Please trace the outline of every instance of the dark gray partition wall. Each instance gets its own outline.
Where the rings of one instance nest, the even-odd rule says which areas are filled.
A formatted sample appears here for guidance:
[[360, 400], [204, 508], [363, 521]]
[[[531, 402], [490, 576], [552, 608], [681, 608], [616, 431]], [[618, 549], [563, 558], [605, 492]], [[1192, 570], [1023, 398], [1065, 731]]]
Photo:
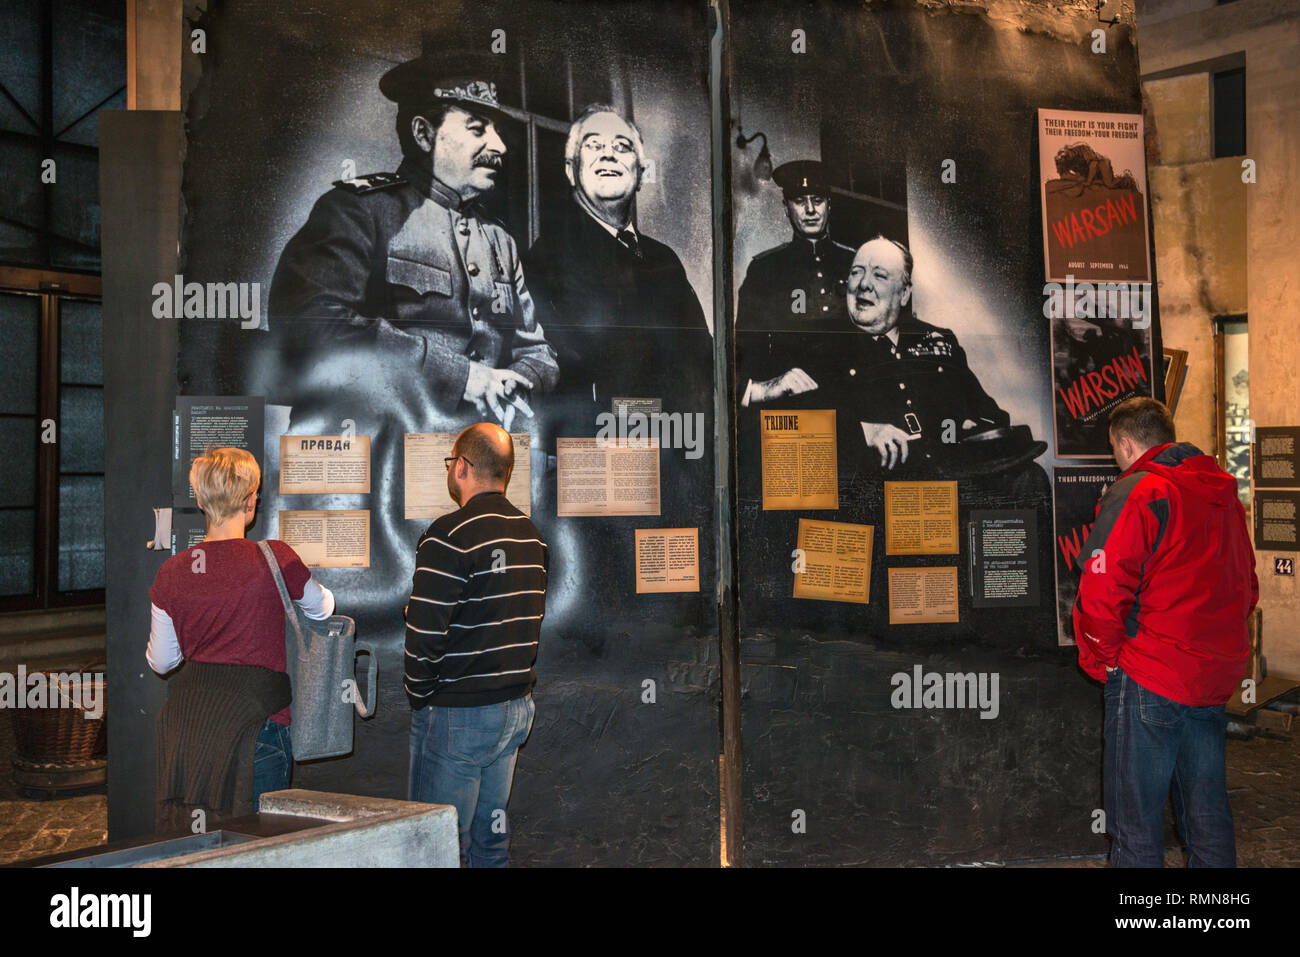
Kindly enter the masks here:
[[[454, 374], [431, 356], [421, 369], [397, 352], [373, 352], [324, 318], [333, 309], [374, 317], [382, 303], [355, 299], [350, 257], [371, 238], [335, 222], [334, 246], [294, 261], [324, 263], [322, 285], [310, 298], [290, 281], [272, 284], [288, 242], [335, 180], [397, 170], [402, 157], [394, 126], [396, 107], [380, 92], [379, 79], [397, 63], [466, 50], [490, 60], [500, 101], [511, 113], [496, 124], [506, 148], [502, 175], [483, 203], [509, 232], [521, 257], [534, 318], [559, 355], [562, 376], [549, 395], [533, 394], [535, 417], [511, 428], [531, 435], [531, 490], [512, 481], [510, 499], [523, 504], [531, 491], [532, 516], [551, 549], [550, 583], [538, 662], [535, 730], [520, 755], [510, 814], [514, 859], [521, 864], [708, 864], [717, 862], [718, 691], [714, 477], [711, 191], [706, 9], [697, 3], [569, 4], [559, 2], [361, 5], [335, 0], [315, 7], [310, 32], [292, 6], [277, 2], [212, 4], [204, 21], [209, 53], [189, 55], [188, 140], [182, 268], [187, 282], [261, 282], [261, 328], [213, 320], [181, 323], [178, 377], [182, 393], [264, 395], [269, 434], [337, 434], [349, 423], [371, 439], [372, 487], [368, 495], [279, 495], [277, 445], [268, 438], [261, 514], [251, 535], [274, 537], [284, 509], [365, 508], [372, 514], [369, 568], [322, 568], [315, 573], [379, 650], [379, 711], [360, 725], [353, 757], [297, 767], [295, 782], [306, 787], [399, 797], [407, 789], [409, 706], [402, 686], [404, 605], [410, 593], [416, 543], [431, 519], [405, 519], [404, 435], [457, 431], [481, 417], [470, 404], [441, 394], [437, 379]], [[565, 437], [595, 436], [615, 397], [650, 399], [664, 412], [690, 417], [693, 448], [661, 448], [660, 514], [557, 518], [557, 443]], [[591, 103], [603, 103], [638, 124], [648, 165], [634, 203], [645, 271], [635, 293], [600, 291], [599, 263], [614, 243], [575, 203], [564, 173], [569, 124]], [[699, 529], [700, 587], [690, 593], [636, 594], [634, 532], [666, 526]]]
[[172, 417], [175, 394], [176, 322], [153, 317], [150, 291], [154, 283], [175, 272], [180, 215], [180, 191], [184, 141], [184, 118], [175, 112], [105, 112], [100, 114], [105, 398], [105, 502], [108, 731], [109, 739], [109, 841], [129, 839], [154, 832], [154, 719], [166, 697], [165, 684], [145, 664], [145, 650], [150, 627], [149, 587], [169, 551], [148, 551], [145, 543], [153, 537], [152, 508], [169, 506]]
[[[831, 181], [829, 237], [856, 250], [877, 235], [908, 246], [913, 256], [910, 319], [895, 355], [847, 322], [775, 332], [740, 315], [736, 333], [737, 395], [747, 382], [798, 365], [818, 376], [842, 373], [842, 384], [740, 410], [737, 421], [739, 574], [747, 863], [900, 865], [974, 862], [1105, 851], [1092, 811], [1100, 807], [1101, 690], [1076, 668], [1074, 647], [1057, 647], [1050, 489], [1053, 378], [1044, 286], [1036, 125], [1037, 107], [1139, 114], [1138, 64], [1131, 29], [1026, 6], [992, 16], [978, 5], [824, 2], [796, 6], [759, 0], [731, 5], [731, 118], [749, 134], [764, 131], [773, 161], [821, 160]], [[763, 408], [837, 409], [839, 444], [839, 509], [776, 511], [762, 509], [758, 414]], [[1024, 607], [974, 607], [971, 599], [969, 523], [979, 509], [1026, 510], [1037, 522], [1037, 601]], [[800, 518], [873, 525], [874, 548], [867, 605], [792, 598], [792, 557]], [[886, 555], [884, 485], [886, 480], [957, 481], [960, 554]], [[772, 268], [759, 254], [791, 238], [778, 191], [755, 177], [753, 147], [732, 153], [735, 285]], [[888, 569], [956, 567], [959, 619], [956, 623], [890, 624]], [[995, 454], [941, 436], [941, 423], [995, 416], [961, 379], [968, 371], [1022, 436]], [[907, 462], [884, 468], [857, 423], [884, 423], [912, 408], [920, 418]], [[988, 706], [948, 697], [927, 702], [909, 692], [919, 666], [922, 675], [969, 675], [985, 684]], [[1103, 31], [1106, 53], [1094, 53], [1093, 27]]]

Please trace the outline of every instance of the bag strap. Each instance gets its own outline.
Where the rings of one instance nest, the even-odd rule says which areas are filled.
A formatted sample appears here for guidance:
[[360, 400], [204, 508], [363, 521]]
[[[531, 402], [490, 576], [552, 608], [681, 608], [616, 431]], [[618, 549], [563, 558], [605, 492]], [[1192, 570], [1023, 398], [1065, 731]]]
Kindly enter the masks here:
[[[367, 695], [370, 702], [368, 706], [359, 691], [353, 707], [361, 717], [368, 718], [373, 714], [376, 706], [377, 676], [377, 658], [373, 646], [368, 642], [357, 641], [355, 645], [355, 653], [366, 653], [369, 657], [367, 672]], [[297, 635], [302, 639], [302, 626], [296, 611], [293, 607], [278, 564], [270, 547], [265, 541], [259, 541], [258, 545], [269, 566], [279, 591], [286, 615], [286, 622], [291, 624]]]
[[355, 654], [368, 654], [369, 660], [367, 671], [367, 694], [370, 704], [366, 705], [360, 692], [354, 704], [356, 712], [363, 718], [369, 718], [374, 712], [377, 701], [376, 696], [377, 674], [377, 659], [372, 643], [358, 640], [355, 644]]
[[269, 566], [281, 598], [285, 614], [285, 620], [301, 638], [301, 625], [292, 603], [278, 563], [267, 541], [259, 541], [257, 544]]

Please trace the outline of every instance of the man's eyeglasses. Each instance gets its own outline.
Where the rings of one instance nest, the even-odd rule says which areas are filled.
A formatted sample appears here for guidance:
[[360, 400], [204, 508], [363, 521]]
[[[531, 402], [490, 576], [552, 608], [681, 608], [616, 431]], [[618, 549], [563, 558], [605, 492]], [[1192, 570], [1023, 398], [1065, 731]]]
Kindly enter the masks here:
[[581, 145], [581, 149], [594, 153], [604, 151], [607, 147], [616, 153], [625, 154], [636, 152], [630, 141], [620, 137], [608, 142], [593, 136], [585, 137]]
[[452, 464], [458, 460], [463, 458], [467, 464], [472, 468], [473, 467], [473, 463], [462, 455], [455, 455], [457, 456], [445, 457], [444, 460], [446, 468], [449, 472]]

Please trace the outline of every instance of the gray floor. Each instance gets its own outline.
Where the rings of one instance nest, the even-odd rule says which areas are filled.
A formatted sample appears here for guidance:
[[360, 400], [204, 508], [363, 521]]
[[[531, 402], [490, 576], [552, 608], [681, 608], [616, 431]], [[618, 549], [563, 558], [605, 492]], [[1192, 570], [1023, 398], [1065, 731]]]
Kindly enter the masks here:
[[[1295, 788], [1300, 776], [1300, 744], [1292, 733], [1271, 734], [1247, 740], [1228, 740], [1228, 783], [1236, 824], [1239, 865], [1255, 867], [1288, 867], [1300, 864], [1300, 799]], [[13, 784], [11, 772], [14, 743], [12, 715], [0, 715], [0, 865], [40, 856], [94, 846], [106, 841], [107, 803], [104, 792], [46, 801], [31, 800], [19, 795]], [[1101, 867], [1103, 859], [1042, 863], [1038, 866]], [[1170, 847], [1166, 866], [1179, 867], [1186, 863], [1182, 850]]]

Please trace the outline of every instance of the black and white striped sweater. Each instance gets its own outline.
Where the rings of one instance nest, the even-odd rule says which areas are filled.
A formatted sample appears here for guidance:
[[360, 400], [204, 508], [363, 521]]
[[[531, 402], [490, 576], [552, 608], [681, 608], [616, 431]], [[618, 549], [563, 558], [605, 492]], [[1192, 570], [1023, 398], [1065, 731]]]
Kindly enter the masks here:
[[481, 706], [526, 695], [532, 686], [547, 584], [548, 550], [534, 525], [498, 491], [477, 494], [459, 510], [435, 520], [424, 532], [417, 550], [412, 592], [406, 613], [404, 685], [413, 710], [431, 705], [456, 707]]

